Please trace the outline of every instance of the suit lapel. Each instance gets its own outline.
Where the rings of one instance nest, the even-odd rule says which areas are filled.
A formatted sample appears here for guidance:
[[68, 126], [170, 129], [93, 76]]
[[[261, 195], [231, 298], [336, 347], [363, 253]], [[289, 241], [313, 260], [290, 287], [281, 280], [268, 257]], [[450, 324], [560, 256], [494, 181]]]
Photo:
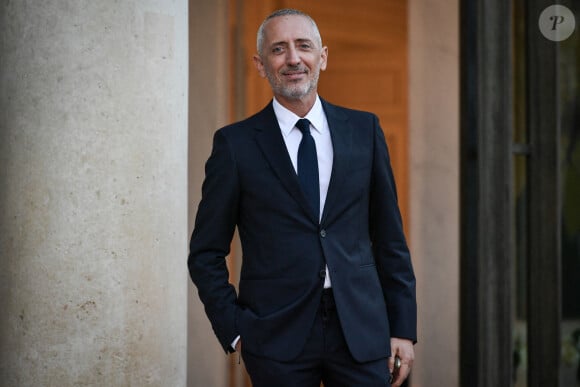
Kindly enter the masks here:
[[344, 112], [339, 108], [321, 99], [330, 130], [333, 148], [333, 164], [331, 177], [322, 216], [321, 224], [326, 223], [330, 211], [334, 208], [336, 202], [340, 197], [341, 188], [345, 180], [352, 153], [351, 149], [352, 145], [352, 128], [348, 122], [348, 118]]
[[[272, 102], [255, 117], [256, 142], [261, 150], [281, 183], [296, 201], [297, 200], [314, 222], [318, 223], [317, 217], [313, 214], [303, 193], [291, 161], [272, 107]], [[340, 196], [341, 188], [347, 175], [348, 166], [351, 159], [352, 136], [353, 132], [346, 115], [341, 109], [321, 99], [330, 129], [334, 155], [330, 182], [321, 220], [321, 224], [327, 220], [329, 213]]]
[[300, 186], [300, 184], [288, 153], [282, 134], [272, 107], [272, 102], [268, 106], [255, 116], [256, 120], [255, 125], [256, 134], [255, 138], [258, 145], [280, 182], [295, 200], [297, 200], [312, 220], [318, 223], [318, 219], [314, 215]]

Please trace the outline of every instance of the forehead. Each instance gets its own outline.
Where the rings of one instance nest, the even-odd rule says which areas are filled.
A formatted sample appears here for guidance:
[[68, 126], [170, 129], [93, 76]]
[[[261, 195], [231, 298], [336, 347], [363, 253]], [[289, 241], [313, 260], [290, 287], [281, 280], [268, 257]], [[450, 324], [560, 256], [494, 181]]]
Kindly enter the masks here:
[[265, 40], [267, 44], [272, 44], [280, 42], [286, 42], [298, 40], [307, 40], [316, 41], [316, 36], [313, 24], [308, 18], [300, 15], [286, 15], [273, 18], [266, 25], [264, 29], [265, 35]]

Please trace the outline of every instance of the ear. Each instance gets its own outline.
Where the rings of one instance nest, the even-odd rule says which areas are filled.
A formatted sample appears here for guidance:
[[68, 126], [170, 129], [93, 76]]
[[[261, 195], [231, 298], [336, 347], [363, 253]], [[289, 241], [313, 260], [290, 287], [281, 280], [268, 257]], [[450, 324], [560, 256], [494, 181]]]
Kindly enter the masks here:
[[259, 74], [262, 78], [266, 78], [266, 74], [263, 63], [261, 57], [257, 54], [256, 53], [253, 57], [254, 64]]
[[328, 53], [328, 48], [327, 46], [323, 46], [321, 50], [321, 63], [320, 67], [321, 71], [327, 70], [326, 69], [327, 65]]

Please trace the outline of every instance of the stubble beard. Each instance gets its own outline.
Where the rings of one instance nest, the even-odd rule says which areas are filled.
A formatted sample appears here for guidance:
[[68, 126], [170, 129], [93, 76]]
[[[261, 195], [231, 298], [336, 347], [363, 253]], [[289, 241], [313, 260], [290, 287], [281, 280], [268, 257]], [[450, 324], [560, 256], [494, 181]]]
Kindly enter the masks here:
[[279, 95], [285, 98], [298, 100], [311, 94], [316, 89], [318, 81], [319, 76], [319, 72], [316, 70], [314, 77], [310, 79], [305, 83], [291, 83], [286, 85], [282, 82], [281, 78], [278, 78], [273, 74], [269, 72], [266, 73], [267, 77], [275, 95]]

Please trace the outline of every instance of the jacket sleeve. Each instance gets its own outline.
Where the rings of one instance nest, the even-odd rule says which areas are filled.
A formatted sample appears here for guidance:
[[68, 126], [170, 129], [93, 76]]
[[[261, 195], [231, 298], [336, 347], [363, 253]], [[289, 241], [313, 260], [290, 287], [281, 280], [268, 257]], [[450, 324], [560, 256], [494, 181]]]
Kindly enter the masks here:
[[237, 170], [233, 154], [225, 136], [222, 132], [218, 131], [215, 135], [212, 152], [206, 164], [205, 171], [206, 175], [202, 188], [202, 198], [198, 208], [195, 224], [190, 243], [190, 251], [188, 259], [188, 267], [191, 278], [198, 290], [199, 295], [216, 336], [226, 352], [230, 352], [230, 345], [238, 334], [236, 324], [237, 306], [236, 302], [237, 296], [235, 289], [229, 282], [229, 274], [226, 264], [226, 258], [230, 251], [230, 246], [237, 221], [239, 190]]
[[416, 329], [417, 317], [415, 278], [409, 251], [403, 230], [402, 220], [398, 205], [396, 189], [385, 138], [376, 116], [374, 116], [374, 145], [373, 166], [370, 197], [370, 222], [369, 226], [373, 247], [373, 251], [387, 307], [391, 336], [401, 338], [409, 339], [416, 343], [417, 337]]

